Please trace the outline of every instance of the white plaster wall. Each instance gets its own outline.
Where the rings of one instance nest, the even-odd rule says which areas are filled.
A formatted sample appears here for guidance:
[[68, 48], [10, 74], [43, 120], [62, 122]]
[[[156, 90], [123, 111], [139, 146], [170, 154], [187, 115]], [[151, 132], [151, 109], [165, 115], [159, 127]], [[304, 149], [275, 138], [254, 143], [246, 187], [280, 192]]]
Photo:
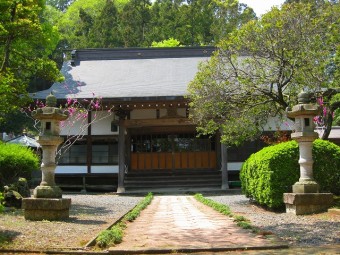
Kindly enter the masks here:
[[91, 166], [91, 173], [118, 173], [118, 165], [106, 165], [104, 166]]
[[[86, 174], [87, 172], [87, 166], [83, 165], [84, 166], [57, 166], [55, 172], [57, 174]], [[91, 173], [118, 173], [118, 165], [106, 165], [104, 166], [91, 166]]]
[[228, 171], [240, 171], [240, 170], [242, 166], [243, 162], [235, 162], [231, 163], [228, 163], [227, 166]]
[[83, 135], [87, 135], [87, 128], [85, 128], [85, 125], [87, 125], [87, 118], [82, 118], [78, 120], [75, 119], [76, 114], [73, 115], [66, 120], [60, 123], [60, 135], [66, 136], [71, 135], [77, 135], [81, 134]]
[[157, 115], [156, 113], [156, 109], [136, 109], [132, 111], [131, 111], [130, 115], [130, 119], [156, 119]]
[[59, 164], [56, 168], [55, 173], [58, 174], [75, 174], [87, 173], [87, 166], [83, 165], [84, 166], [59, 166]]
[[289, 118], [284, 118], [282, 119], [278, 117], [273, 117], [269, 118], [267, 123], [264, 127], [264, 131], [275, 131], [279, 129], [282, 130], [292, 130], [294, 127], [294, 122], [288, 119]]
[[105, 135], [118, 134], [118, 130], [117, 132], [111, 132], [111, 123], [114, 118], [114, 115], [111, 111], [110, 113], [106, 111], [99, 111], [97, 112], [92, 112], [92, 120], [93, 122], [91, 131], [92, 135]]

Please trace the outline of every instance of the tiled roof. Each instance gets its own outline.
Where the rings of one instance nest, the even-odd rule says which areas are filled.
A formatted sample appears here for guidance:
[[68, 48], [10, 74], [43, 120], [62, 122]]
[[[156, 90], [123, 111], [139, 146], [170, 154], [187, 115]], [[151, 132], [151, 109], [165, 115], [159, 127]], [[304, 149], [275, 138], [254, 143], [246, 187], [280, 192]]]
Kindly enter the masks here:
[[82, 50], [74, 52], [72, 62], [63, 63], [62, 72], [65, 77], [65, 81], [61, 83], [55, 83], [47, 90], [37, 92], [32, 96], [35, 98], [45, 98], [52, 90], [57, 99], [63, 99], [68, 97], [79, 98], [92, 98], [93, 96], [124, 101], [138, 98], [149, 99], [183, 97], [187, 92], [187, 85], [194, 77], [198, 69], [198, 64], [202, 61], [206, 61], [214, 49], [210, 47], [206, 48], [196, 47], [198, 48], [169, 48], [161, 49], [157, 48], [143, 49], [124, 49]]

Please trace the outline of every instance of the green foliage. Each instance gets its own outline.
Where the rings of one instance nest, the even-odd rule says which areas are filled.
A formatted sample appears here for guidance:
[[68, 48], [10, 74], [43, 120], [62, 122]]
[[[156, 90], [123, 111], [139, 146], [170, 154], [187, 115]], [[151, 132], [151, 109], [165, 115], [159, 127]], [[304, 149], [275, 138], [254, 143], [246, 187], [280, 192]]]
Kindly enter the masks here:
[[5, 185], [11, 184], [17, 181], [19, 177], [23, 177], [27, 179], [31, 179], [31, 172], [35, 170], [39, 169], [39, 160], [36, 154], [30, 149], [26, 147], [19, 145], [2, 143], [4, 144], [0, 144], [0, 190]]
[[108, 247], [108, 246], [116, 244], [121, 243], [123, 236], [123, 231], [120, 227], [116, 226], [113, 226], [110, 230], [106, 230], [102, 231], [96, 240], [98, 246], [101, 247]]
[[30, 117], [25, 114], [23, 114], [20, 110], [16, 110], [3, 115], [6, 120], [5, 122], [0, 122], [0, 130], [5, 131], [8, 133], [21, 134], [22, 134], [24, 128], [25, 130], [26, 128], [27, 133], [35, 133], [37, 132], [34, 126], [34, 120]]
[[334, 111], [334, 115], [333, 124], [336, 126], [340, 126], [340, 108], [339, 108]]
[[336, 195], [340, 195], [340, 147], [330, 142], [323, 140], [316, 140], [313, 144], [313, 156], [314, 162], [313, 166], [314, 172], [314, 177], [320, 186], [321, 192], [330, 192]]
[[[259, 204], [268, 206], [270, 208], [278, 208], [283, 207], [283, 193], [291, 192], [292, 185], [299, 180], [300, 175], [298, 162], [299, 156], [298, 142], [290, 141], [285, 143], [281, 143], [277, 145], [266, 147], [260, 151], [251, 155], [245, 162], [242, 167], [240, 174], [242, 189], [246, 196], [254, 200]], [[335, 194], [340, 194], [340, 148], [332, 143], [318, 139], [313, 144], [313, 155], [314, 163], [313, 168], [315, 180], [319, 183], [321, 192], [332, 192]]]
[[[4, 208], [3, 202], [4, 200], [3, 194], [0, 192], [0, 213], [3, 212]], [[1, 241], [0, 239], [0, 243], [1, 245]]]
[[340, 209], [340, 196], [334, 196], [334, 208]]
[[[158, 0], [154, 1], [146, 0], [79, 0], [73, 2], [66, 10], [58, 25], [63, 36], [63, 40], [68, 48], [111, 47], [136, 47], [151, 46], [153, 42], [160, 42], [169, 38], [175, 38], [179, 41], [181, 45], [209, 45], [214, 44], [221, 38], [226, 37], [231, 31], [250, 20], [255, 18], [255, 14], [252, 9], [233, 0], [224, 1], [220, 0], [197, 0], [193, 1], [175, 0]], [[71, 1], [61, 0], [49, 0], [48, 2], [57, 8], [65, 10], [66, 5]], [[115, 5], [117, 10], [115, 14], [104, 17], [103, 13], [107, 12], [108, 5]], [[107, 24], [112, 21], [113, 26], [111, 30]], [[101, 33], [101, 37], [96, 36]]]
[[221, 138], [222, 142], [231, 145], [238, 145], [247, 140], [253, 140], [259, 136], [269, 117], [285, 115], [286, 108], [291, 104], [295, 104], [297, 95], [302, 88], [315, 92], [330, 86], [336, 87], [339, 79], [335, 79], [334, 72], [329, 71], [330, 65], [335, 70], [339, 69], [332, 59], [340, 39], [337, 31], [334, 27], [339, 27], [340, 15], [340, 4], [326, 3], [316, 10], [308, 4], [285, 4], [282, 9], [274, 8], [257, 20], [250, 21], [228, 35], [226, 39], [220, 41], [218, 49], [210, 60], [200, 65], [198, 73], [188, 88], [192, 119], [198, 124], [198, 131], [203, 134], [212, 134], [218, 130], [222, 133]]
[[24, 178], [19, 178], [16, 182], [4, 187], [4, 205], [7, 207], [14, 207], [20, 209], [22, 206], [22, 198], [29, 197], [31, 196], [30, 191], [27, 180]]
[[180, 46], [180, 41], [177, 40], [173, 38], [169, 38], [168, 40], [164, 40], [160, 42], [156, 42], [154, 41], [151, 46], [154, 47], [176, 47]]
[[39, 78], [49, 81], [60, 81], [62, 77], [55, 63], [48, 58], [54, 49], [59, 40], [57, 29], [51, 25], [43, 14], [44, 6], [44, 1], [36, 0], [24, 0], [20, 1], [12, 0], [3, 0], [0, 4], [0, 95], [2, 102], [0, 105], [0, 121], [4, 114], [23, 105], [28, 100], [27, 93], [27, 85], [32, 77]]
[[339, 109], [340, 107], [340, 93], [338, 93], [332, 96], [330, 101], [329, 104], [332, 110]]
[[226, 205], [218, 203], [210, 199], [205, 198], [202, 194], [195, 194], [195, 199], [196, 199], [202, 203], [213, 208], [215, 210], [223, 214], [223, 215], [232, 216], [233, 216], [229, 207]]
[[255, 227], [253, 227], [248, 219], [243, 216], [239, 216], [232, 213], [229, 207], [229, 206], [222, 204], [210, 199], [206, 198], [201, 194], [195, 194], [194, 198], [202, 203], [227, 216], [233, 217], [238, 226], [244, 229], [250, 229], [254, 232], [258, 232], [259, 230]]
[[93, 24], [92, 22], [95, 17], [98, 16], [105, 3], [105, 0], [79, 0], [72, 3], [67, 9], [60, 20], [57, 25], [62, 36], [62, 40], [65, 41], [68, 48], [86, 48], [87, 39], [86, 36], [88, 35], [89, 29]]
[[124, 47], [146, 46], [150, 44], [146, 42], [146, 34], [148, 29], [148, 25], [150, 21], [150, 14], [151, 0], [130, 0], [123, 8], [120, 16], [121, 28], [121, 32], [124, 43]]
[[61, 11], [66, 11], [66, 10], [70, 4], [73, 4], [71, 3], [75, 1], [73, 0], [46, 0], [46, 4], [52, 6], [57, 9]]
[[148, 206], [151, 202], [153, 198], [153, 194], [152, 193], [148, 193], [148, 194], [144, 199], [144, 200], [139, 203], [135, 208], [126, 215], [124, 217], [123, 222], [126, 221], [132, 222], [133, 221], [139, 216], [140, 212]]
[[108, 0], [102, 10], [99, 16], [93, 19], [93, 25], [91, 29], [89, 26], [88, 40], [91, 42], [88, 46], [96, 48], [96, 47], [107, 48], [111, 48], [118, 47], [122, 45], [121, 36], [120, 37], [118, 18], [118, 11], [116, 5], [112, 1]]
[[99, 235], [96, 240], [96, 244], [100, 247], [103, 248], [107, 247], [111, 245], [117, 244], [121, 242], [123, 238], [123, 231], [126, 227], [126, 223], [129, 221], [130, 222], [134, 221], [140, 214], [140, 212], [148, 206], [151, 202], [153, 198], [153, 194], [152, 193], [148, 193], [146, 197], [134, 208], [122, 218], [119, 222], [114, 225], [111, 229], [102, 231]]

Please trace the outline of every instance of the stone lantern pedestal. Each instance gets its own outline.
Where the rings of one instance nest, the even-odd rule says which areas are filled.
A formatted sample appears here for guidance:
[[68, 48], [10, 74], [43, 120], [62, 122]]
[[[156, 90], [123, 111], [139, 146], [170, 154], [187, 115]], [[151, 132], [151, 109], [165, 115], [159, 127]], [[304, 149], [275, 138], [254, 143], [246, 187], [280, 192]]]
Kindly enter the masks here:
[[33, 197], [23, 199], [22, 203], [22, 207], [25, 211], [24, 215], [26, 220], [61, 220], [69, 218], [69, 210], [71, 203], [71, 199], [62, 198], [62, 191], [55, 183], [55, 169], [56, 167], [55, 158], [58, 146], [64, 141], [59, 135], [60, 130], [59, 125], [60, 121], [68, 119], [68, 112], [55, 107], [56, 105], [56, 99], [52, 94], [46, 97], [46, 107], [40, 108], [32, 112], [33, 117], [41, 121], [41, 133], [37, 139], [38, 143], [42, 146], [43, 154], [41, 167], [42, 171], [42, 180], [39, 186], [34, 189]]
[[292, 111], [289, 111], [287, 115], [291, 118], [295, 118], [295, 132], [290, 136], [299, 143], [299, 152], [300, 176], [299, 181], [292, 186], [292, 193], [285, 193], [283, 199], [286, 206], [286, 212], [298, 215], [315, 213], [325, 211], [330, 207], [333, 201], [333, 195], [330, 193], [319, 193], [319, 186], [313, 177], [313, 162], [312, 153], [313, 141], [318, 138], [318, 134], [314, 130], [315, 126], [313, 120], [314, 117], [320, 113], [320, 108], [317, 104], [312, 104], [311, 105], [309, 95], [303, 92], [298, 95], [298, 105], [293, 106]]

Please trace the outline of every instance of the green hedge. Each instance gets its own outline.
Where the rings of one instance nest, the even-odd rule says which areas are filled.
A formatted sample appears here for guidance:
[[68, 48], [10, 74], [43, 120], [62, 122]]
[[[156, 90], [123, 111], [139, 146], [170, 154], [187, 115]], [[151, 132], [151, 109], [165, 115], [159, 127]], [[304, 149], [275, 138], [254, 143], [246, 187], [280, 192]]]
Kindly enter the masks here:
[[0, 213], [3, 212], [4, 206], [3, 207], [3, 202], [4, 198], [2, 193], [0, 191]]
[[[300, 174], [298, 161], [299, 157], [299, 151], [297, 142], [293, 141], [282, 143], [277, 145], [266, 147], [260, 151], [251, 155], [243, 165], [240, 173], [240, 177], [244, 194], [248, 197], [253, 199], [261, 205], [265, 205], [271, 208], [278, 208], [283, 206], [283, 193], [290, 192], [293, 184], [298, 181]], [[331, 192], [335, 194], [340, 194], [340, 147], [330, 142], [317, 139], [313, 144], [314, 172], [314, 178], [319, 183], [321, 192]]]
[[36, 154], [30, 149], [21, 145], [1, 143], [0, 146], [0, 189], [2, 189], [4, 185], [8, 185], [13, 183], [17, 181], [19, 177], [23, 177], [30, 180], [32, 171], [39, 169], [39, 160]]

